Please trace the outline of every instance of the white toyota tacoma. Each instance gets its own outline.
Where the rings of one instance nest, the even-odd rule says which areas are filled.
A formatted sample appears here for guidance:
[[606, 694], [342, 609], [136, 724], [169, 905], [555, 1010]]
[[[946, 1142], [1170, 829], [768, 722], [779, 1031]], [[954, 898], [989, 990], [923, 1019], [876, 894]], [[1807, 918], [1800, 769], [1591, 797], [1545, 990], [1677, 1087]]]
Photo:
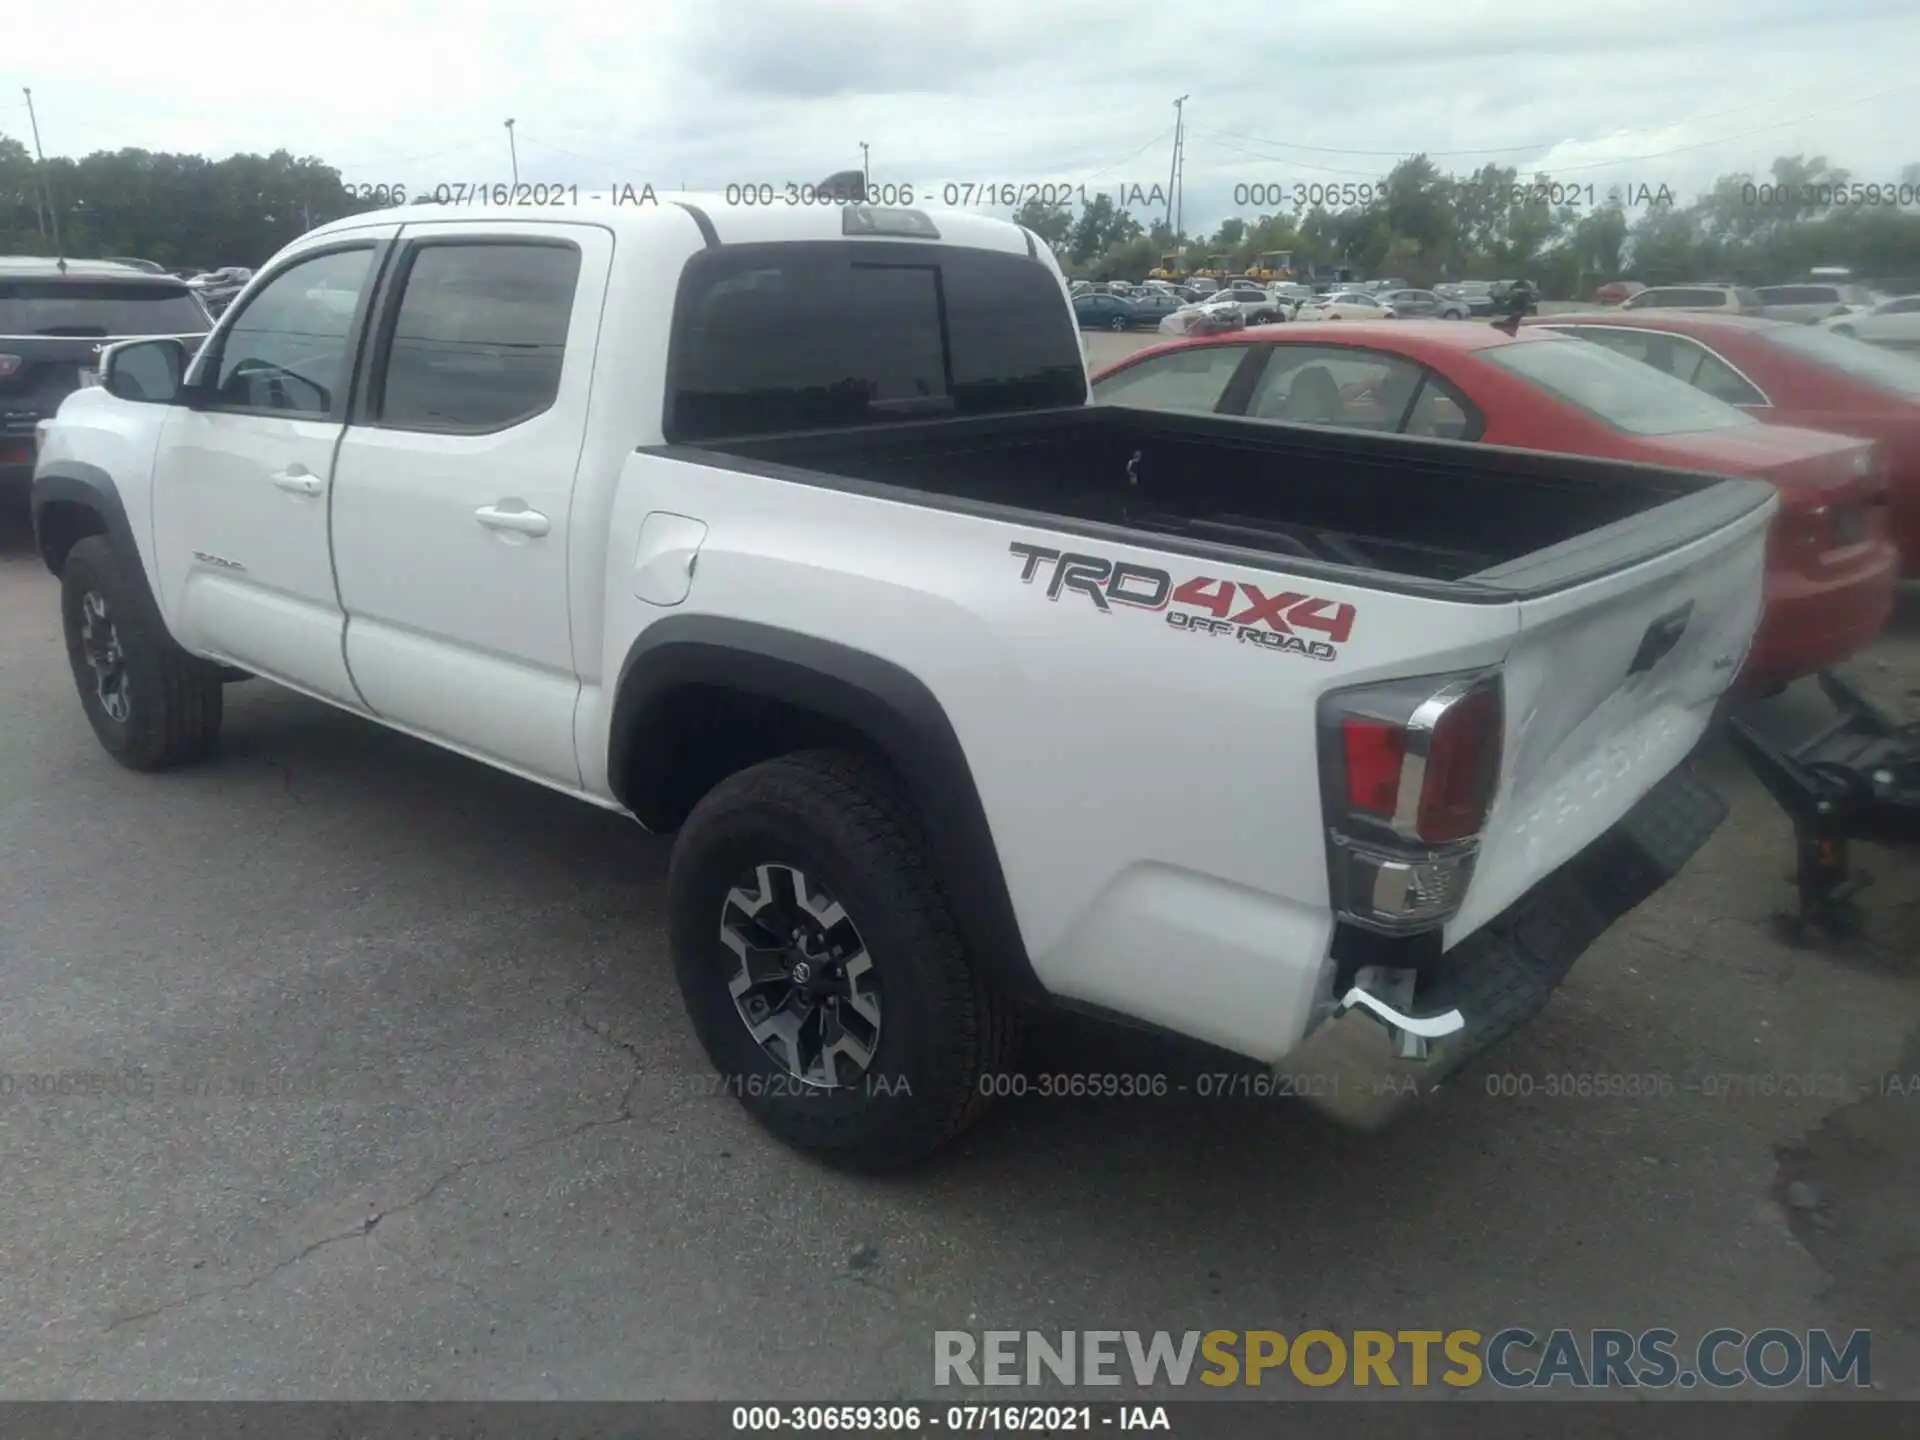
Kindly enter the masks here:
[[60, 583], [66, 641], [85, 714], [109, 754], [136, 771], [191, 761], [216, 743], [225, 684], [258, 676], [676, 835], [669, 892], [672, 958], [693, 1026], [732, 1091], [782, 1140], [862, 1169], [909, 1164], [961, 1130], [1003, 1084], [1027, 1010], [1068, 1003], [1200, 1040], [1281, 1069], [1310, 1101], [1369, 1124], [1532, 1015], [1596, 936], [1673, 876], [1725, 814], [1685, 766], [1755, 629], [1772, 490], [1753, 482], [1488, 447], [1092, 405], [1068, 290], [1045, 244], [1003, 220], [857, 204], [774, 212], [676, 200], [654, 208], [387, 211], [311, 231], [260, 269], [202, 346], [160, 339], [116, 345], [48, 428], [33, 482], [37, 547]]

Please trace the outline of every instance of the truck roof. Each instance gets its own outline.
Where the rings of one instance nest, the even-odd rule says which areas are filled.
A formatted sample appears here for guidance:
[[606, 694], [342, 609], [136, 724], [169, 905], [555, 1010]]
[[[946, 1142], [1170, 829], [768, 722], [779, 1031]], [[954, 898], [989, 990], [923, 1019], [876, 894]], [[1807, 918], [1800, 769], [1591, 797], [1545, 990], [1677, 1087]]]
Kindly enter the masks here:
[[710, 232], [709, 245], [832, 240], [859, 238], [882, 242], [894, 238], [1010, 252], [1038, 253], [1045, 245], [1013, 222], [962, 210], [911, 208], [931, 222], [939, 234], [936, 241], [924, 236], [847, 236], [842, 212], [853, 207], [884, 212], [902, 207], [855, 207], [842, 203], [818, 204], [728, 205], [722, 195], [659, 192], [634, 200], [588, 200], [564, 206], [405, 205], [353, 215], [315, 228], [303, 240], [356, 230], [372, 223], [402, 223], [409, 226], [494, 221], [594, 224], [641, 243], [652, 237], [673, 236], [676, 244], [683, 243], [689, 224]]

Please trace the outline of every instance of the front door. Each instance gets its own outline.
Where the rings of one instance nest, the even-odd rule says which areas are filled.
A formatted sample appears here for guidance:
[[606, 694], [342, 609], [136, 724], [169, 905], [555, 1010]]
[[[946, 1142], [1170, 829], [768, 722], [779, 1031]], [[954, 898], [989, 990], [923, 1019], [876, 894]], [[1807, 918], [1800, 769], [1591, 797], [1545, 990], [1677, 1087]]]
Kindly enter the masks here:
[[[367, 392], [346, 431], [335, 472], [334, 553], [346, 623], [346, 654], [357, 687], [375, 713], [453, 746], [570, 789], [581, 785], [572, 734], [579, 683], [573, 652], [568, 581], [575, 473], [584, 440], [599, 318], [612, 256], [612, 235], [594, 224], [532, 222], [435, 223], [404, 230], [383, 293]], [[586, 544], [574, 561], [591, 573], [602, 561]]]
[[342, 656], [343, 619], [329, 553], [329, 503], [335, 453], [344, 430], [357, 321], [368, 303], [385, 242], [400, 228], [395, 224], [356, 232], [289, 259], [222, 324], [188, 376], [200, 398], [175, 408], [162, 430], [155, 466], [154, 533], [161, 603], [173, 631], [187, 647], [338, 702], [359, 705]]

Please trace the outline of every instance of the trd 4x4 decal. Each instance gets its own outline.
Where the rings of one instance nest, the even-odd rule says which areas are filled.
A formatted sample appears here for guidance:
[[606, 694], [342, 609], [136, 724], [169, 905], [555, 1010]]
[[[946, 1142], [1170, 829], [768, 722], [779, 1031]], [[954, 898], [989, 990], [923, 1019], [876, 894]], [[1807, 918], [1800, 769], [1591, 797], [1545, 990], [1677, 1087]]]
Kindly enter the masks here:
[[1057, 602], [1066, 590], [1086, 596], [1101, 613], [1112, 613], [1115, 607], [1164, 612], [1168, 626], [1196, 633], [1231, 636], [1264, 649], [1329, 661], [1338, 657], [1336, 647], [1349, 639], [1357, 614], [1355, 606], [1289, 590], [1269, 594], [1254, 584], [1198, 576], [1178, 583], [1171, 573], [1157, 568], [1023, 543], [1012, 543], [1010, 552], [1023, 560], [1022, 581], [1032, 585], [1045, 569], [1047, 599]]

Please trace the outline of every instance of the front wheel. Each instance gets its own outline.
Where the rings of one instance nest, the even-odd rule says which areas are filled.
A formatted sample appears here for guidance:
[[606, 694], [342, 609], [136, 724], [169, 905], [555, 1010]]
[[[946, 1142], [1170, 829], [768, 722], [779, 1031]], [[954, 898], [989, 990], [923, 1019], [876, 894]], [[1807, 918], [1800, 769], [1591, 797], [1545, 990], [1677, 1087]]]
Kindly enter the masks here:
[[1115, 315], [1109, 323], [1109, 328], [1116, 332], [1123, 332], [1129, 328], [1129, 322], [1126, 316]]
[[701, 800], [679, 833], [670, 868], [668, 905], [671, 946], [678, 983], [692, 1023], [725, 1088], [777, 1139], [847, 1168], [873, 1172], [902, 1168], [931, 1153], [984, 1114], [998, 1078], [1013, 1064], [1015, 1017], [973, 965], [960, 940], [948, 897], [927, 869], [916, 817], [890, 773], [854, 754], [817, 750], [777, 758], [735, 774]]
[[71, 667], [85, 713], [101, 745], [122, 765], [137, 771], [153, 771], [204, 756], [217, 740], [223, 713], [223, 687], [220, 674], [179, 647], [170, 636], [139, 570], [106, 537], [94, 536], [80, 540], [67, 555], [61, 574], [63, 628]]

